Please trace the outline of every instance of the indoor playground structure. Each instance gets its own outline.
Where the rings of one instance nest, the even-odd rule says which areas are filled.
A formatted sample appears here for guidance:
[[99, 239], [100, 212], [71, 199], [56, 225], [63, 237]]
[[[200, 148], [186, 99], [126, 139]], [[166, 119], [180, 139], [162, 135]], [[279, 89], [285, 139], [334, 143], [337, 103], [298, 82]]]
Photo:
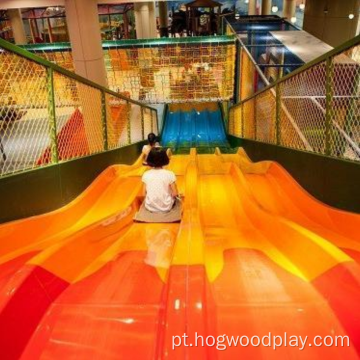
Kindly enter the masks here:
[[[65, 359], [150, 359], [343, 359], [360, 359], [360, 54], [360, 36], [289, 72], [284, 57], [277, 57], [276, 72], [261, 67], [231, 24], [223, 21], [224, 36], [115, 41], [103, 43], [109, 89], [72, 73], [72, 53], [68, 44], [16, 46], [0, 39], [0, 356], [3, 360]], [[141, 151], [149, 132], [158, 134], [171, 159], [168, 168], [176, 174], [179, 191], [183, 196], [181, 221], [172, 223], [141, 223], [133, 220], [143, 201], [141, 176], [147, 171]], [[309, 339], [302, 350], [295, 346], [228, 346], [223, 351], [215, 346], [194, 346], [195, 337], [265, 337], [295, 336]], [[330, 340], [345, 337], [344, 346], [315, 346], [314, 337]], [[185, 334], [188, 338], [188, 346], [177, 341]]]

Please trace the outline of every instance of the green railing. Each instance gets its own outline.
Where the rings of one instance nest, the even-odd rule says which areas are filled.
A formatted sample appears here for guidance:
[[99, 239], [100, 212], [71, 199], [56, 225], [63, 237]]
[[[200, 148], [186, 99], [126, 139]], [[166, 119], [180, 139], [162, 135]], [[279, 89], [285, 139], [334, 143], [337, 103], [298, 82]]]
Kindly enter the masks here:
[[150, 131], [158, 133], [158, 119], [156, 110], [92, 82], [29, 52], [0, 39], [0, 176], [11, 174], [94, 154], [142, 141]]
[[230, 108], [229, 115], [229, 133], [234, 136], [268, 143], [299, 150], [307, 151], [332, 157], [360, 162], [360, 35], [350, 41], [299, 68], [288, 75], [281, 78]]

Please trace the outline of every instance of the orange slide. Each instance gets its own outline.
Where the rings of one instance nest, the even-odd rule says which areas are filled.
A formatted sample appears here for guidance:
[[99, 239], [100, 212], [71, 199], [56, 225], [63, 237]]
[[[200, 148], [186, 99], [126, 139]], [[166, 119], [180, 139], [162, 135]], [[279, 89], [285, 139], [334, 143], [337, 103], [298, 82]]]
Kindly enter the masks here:
[[[180, 190], [185, 196], [181, 224], [135, 224], [132, 219], [140, 204], [141, 176], [146, 169], [139, 160], [132, 166], [113, 166], [104, 171], [83, 194], [63, 208], [47, 214], [0, 225], [0, 348], [3, 359], [222, 359], [320, 359], [360, 359], [360, 263], [360, 216], [331, 208], [319, 202], [304, 191], [280, 165], [270, 162], [252, 163], [241, 148], [236, 154], [197, 155], [194, 148], [189, 155], [173, 155], [169, 168], [176, 173]], [[228, 346], [225, 351], [212, 346], [196, 346], [192, 343], [196, 335], [205, 337], [234, 336], [285, 336], [309, 337], [308, 344], [303, 350], [289, 346]], [[349, 346], [310, 346], [314, 336], [349, 336]], [[193, 346], [174, 346], [174, 337], [185, 335]]]

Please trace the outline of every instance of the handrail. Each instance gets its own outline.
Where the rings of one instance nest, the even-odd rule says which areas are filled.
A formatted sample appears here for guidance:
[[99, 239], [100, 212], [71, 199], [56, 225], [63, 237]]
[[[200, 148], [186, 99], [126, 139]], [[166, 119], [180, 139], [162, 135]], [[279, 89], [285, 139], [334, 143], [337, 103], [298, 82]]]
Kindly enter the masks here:
[[63, 68], [23, 48], [19, 47], [4, 40], [0, 38], [0, 52], [2, 47], [3, 48], [20, 56], [44, 66], [73, 79], [80, 82], [105, 92], [111, 95], [122, 99], [123, 100], [128, 101], [137, 105], [148, 108], [152, 110], [157, 111], [157, 109], [145, 104], [122, 95], [96, 83], [90, 80], [70, 71]]
[[[107, 40], [102, 42], [103, 49], [116, 48], [139, 48], [159, 46], [165, 46], [181, 44], [196, 44], [200, 43], [209, 44], [213, 43], [216, 44], [228, 44], [234, 42], [234, 35], [221, 35], [219, 36], [200, 36], [196, 37], [174, 38], [165, 38], [145, 39], [141, 39]], [[47, 44], [37, 44], [21, 45], [20, 47], [26, 50], [31, 51], [42, 51], [46, 50], [51, 51], [67, 50], [71, 50], [71, 44], [68, 42], [60, 42], [62, 43]]]

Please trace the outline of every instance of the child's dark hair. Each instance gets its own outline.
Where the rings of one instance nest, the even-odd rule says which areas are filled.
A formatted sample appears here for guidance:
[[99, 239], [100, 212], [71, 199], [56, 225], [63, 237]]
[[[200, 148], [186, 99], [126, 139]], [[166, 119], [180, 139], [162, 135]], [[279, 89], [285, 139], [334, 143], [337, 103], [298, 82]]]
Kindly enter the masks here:
[[158, 140], [156, 135], [153, 133], [149, 133], [148, 136], [148, 141], [150, 145], [154, 145]]
[[169, 164], [169, 158], [166, 152], [166, 149], [155, 147], [149, 153], [147, 159], [147, 164], [151, 167], [157, 168], [165, 166]]

